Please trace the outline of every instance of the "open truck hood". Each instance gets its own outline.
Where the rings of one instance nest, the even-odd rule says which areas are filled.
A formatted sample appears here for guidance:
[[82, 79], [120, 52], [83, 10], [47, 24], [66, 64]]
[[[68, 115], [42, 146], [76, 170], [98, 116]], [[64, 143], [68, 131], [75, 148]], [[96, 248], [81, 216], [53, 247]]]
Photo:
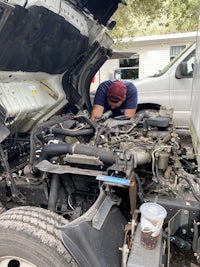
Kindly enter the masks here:
[[94, 15], [94, 19], [99, 21], [99, 23], [104, 25], [106, 26], [111, 17], [116, 10], [118, 9], [118, 5], [119, 3], [126, 4], [124, 0], [100, 0], [102, 1], [96, 0], [79, 0], [81, 1], [76, 1], [78, 5], [82, 8], [84, 8], [88, 9], [90, 13]]
[[106, 32], [106, 25], [110, 27], [112, 23], [111, 17], [118, 7], [119, 2], [125, 4], [122, 0], [87, 1], [83, 0], [75, 0], [63, 1], [59, 0], [49, 1], [35, 0], [25, 1], [10, 0], [12, 1], [0, 1], [0, 47], [1, 51], [0, 60], [0, 85], [1, 95], [0, 104], [5, 108], [6, 114], [5, 121], [10, 123], [15, 122], [22, 131], [29, 130], [36, 122], [47, 119], [60, 110], [64, 108], [68, 111], [75, 113], [85, 110], [90, 113], [91, 106], [89, 98], [89, 91], [90, 83], [94, 75], [103, 64], [112, 54], [111, 47], [113, 42]]

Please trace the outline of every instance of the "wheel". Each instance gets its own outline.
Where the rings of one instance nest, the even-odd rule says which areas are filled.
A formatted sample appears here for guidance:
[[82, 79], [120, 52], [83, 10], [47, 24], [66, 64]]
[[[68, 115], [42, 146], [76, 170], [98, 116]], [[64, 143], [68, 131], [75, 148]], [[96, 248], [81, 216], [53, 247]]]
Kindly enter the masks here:
[[60, 239], [58, 231], [56, 227], [58, 225], [63, 225], [69, 222], [57, 214], [44, 209], [35, 207], [26, 206], [11, 209], [5, 212], [0, 215], [0, 267], [77, 267], [78, 265], [63, 245]]

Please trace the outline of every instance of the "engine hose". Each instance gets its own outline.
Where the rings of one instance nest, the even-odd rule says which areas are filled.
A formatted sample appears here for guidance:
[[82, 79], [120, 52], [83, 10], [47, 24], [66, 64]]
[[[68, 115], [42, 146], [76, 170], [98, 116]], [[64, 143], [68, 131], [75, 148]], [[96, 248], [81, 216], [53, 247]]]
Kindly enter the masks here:
[[53, 144], [45, 145], [41, 153], [41, 155], [39, 161], [46, 159], [47, 159], [51, 156], [59, 156], [59, 155], [68, 153], [71, 154], [78, 154], [98, 157], [104, 164], [111, 165], [115, 163], [115, 157], [113, 152], [112, 151], [108, 151], [104, 149], [100, 149], [95, 147], [83, 144], [74, 144], [62, 143], [60, 144]]
[[86, 122], [95, 129], [94, 130], [96, 129], [96, 124], [91, 120], [85, 116], [83, 115], [76, 115], [75, 118], [80, 118], [85, 120], [85, 122]]
[[62, 134], [68, 136], [74, 137], [81, 136], [85, 136], [92, 135], [94, 133], [94, 129], [93, 128], [87, 129], [83, 129], [75, 131], [68, 129], [52, 128], [51, 132], [54, 134]]
[[30, 141], [30, 157], [29, 161], [31, 166], [34, 163], [35, 159], [35, 154], [36, 148], [39, 143], [40, 147], [42, 144], [42, 142], [38, 137], [43, 130], [47, 128], [51, 127], [59, 122], [63, 122], [67, 120], [73, 119], [73, 115], [69, 115], [69, 114], [67, 115], [62, 117], [60, 116], [56, 116], [51, 118], [50, 120], [35, 126], [32, 130], [31, 132]]
[[49, 198], [48, 203], [48, 210], [55, 212], [56, 210], [56, 203], [58, 195], [59, 187], [59, 183], [60, 185], [58, 174], [53, 174], [51, 181], [51, 186]]
[[136, 173], [135, 172], [135, 177], [138, 184], [138, 196], [140, 200], [141, 204], [145, 203], [144, 202], [144, 191], [143, 190], [141, 181], [138, 174]]

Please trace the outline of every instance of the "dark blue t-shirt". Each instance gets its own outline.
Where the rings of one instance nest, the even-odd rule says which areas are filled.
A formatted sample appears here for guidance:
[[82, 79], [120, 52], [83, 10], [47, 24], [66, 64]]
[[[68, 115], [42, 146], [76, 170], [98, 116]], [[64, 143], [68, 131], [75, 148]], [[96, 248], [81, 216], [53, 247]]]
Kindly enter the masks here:
[[113, 82], [118, 80], [107, 80], [100, 84], [95, 95], [94, 102], [94, 104], [96, 104], [100, 105], [104, 107], [104, 112], [109, 111], [107, 110], [112, 110], [113, 114], [113, 117], [119, 116], [124, 114], [124, 110], [127, 109], [137, 109], [138, 96], [137, 89], [132, 82], [127, 81], [123, 80], [119, 80], [122, 82], [126, 85], [127, 90], [126, 94], [126, 98], [125, 100], [120, 107], [113, 109], [112, 109], [108, 106], [107, 97], [107, 93], [109, 88], [112, 83]]

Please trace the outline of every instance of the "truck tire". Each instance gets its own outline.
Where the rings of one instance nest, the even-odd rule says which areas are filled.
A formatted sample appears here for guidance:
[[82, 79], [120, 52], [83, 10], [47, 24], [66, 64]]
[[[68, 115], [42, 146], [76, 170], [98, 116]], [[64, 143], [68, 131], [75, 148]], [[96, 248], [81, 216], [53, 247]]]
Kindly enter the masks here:
[[77, 267], [78, 265], [63, 245], [60, 239], [56, 225], [65, 225], [68, 221], [55, 213], [41, 208], [27, 206], [10, 209], [0, 215], [0, 267]]

